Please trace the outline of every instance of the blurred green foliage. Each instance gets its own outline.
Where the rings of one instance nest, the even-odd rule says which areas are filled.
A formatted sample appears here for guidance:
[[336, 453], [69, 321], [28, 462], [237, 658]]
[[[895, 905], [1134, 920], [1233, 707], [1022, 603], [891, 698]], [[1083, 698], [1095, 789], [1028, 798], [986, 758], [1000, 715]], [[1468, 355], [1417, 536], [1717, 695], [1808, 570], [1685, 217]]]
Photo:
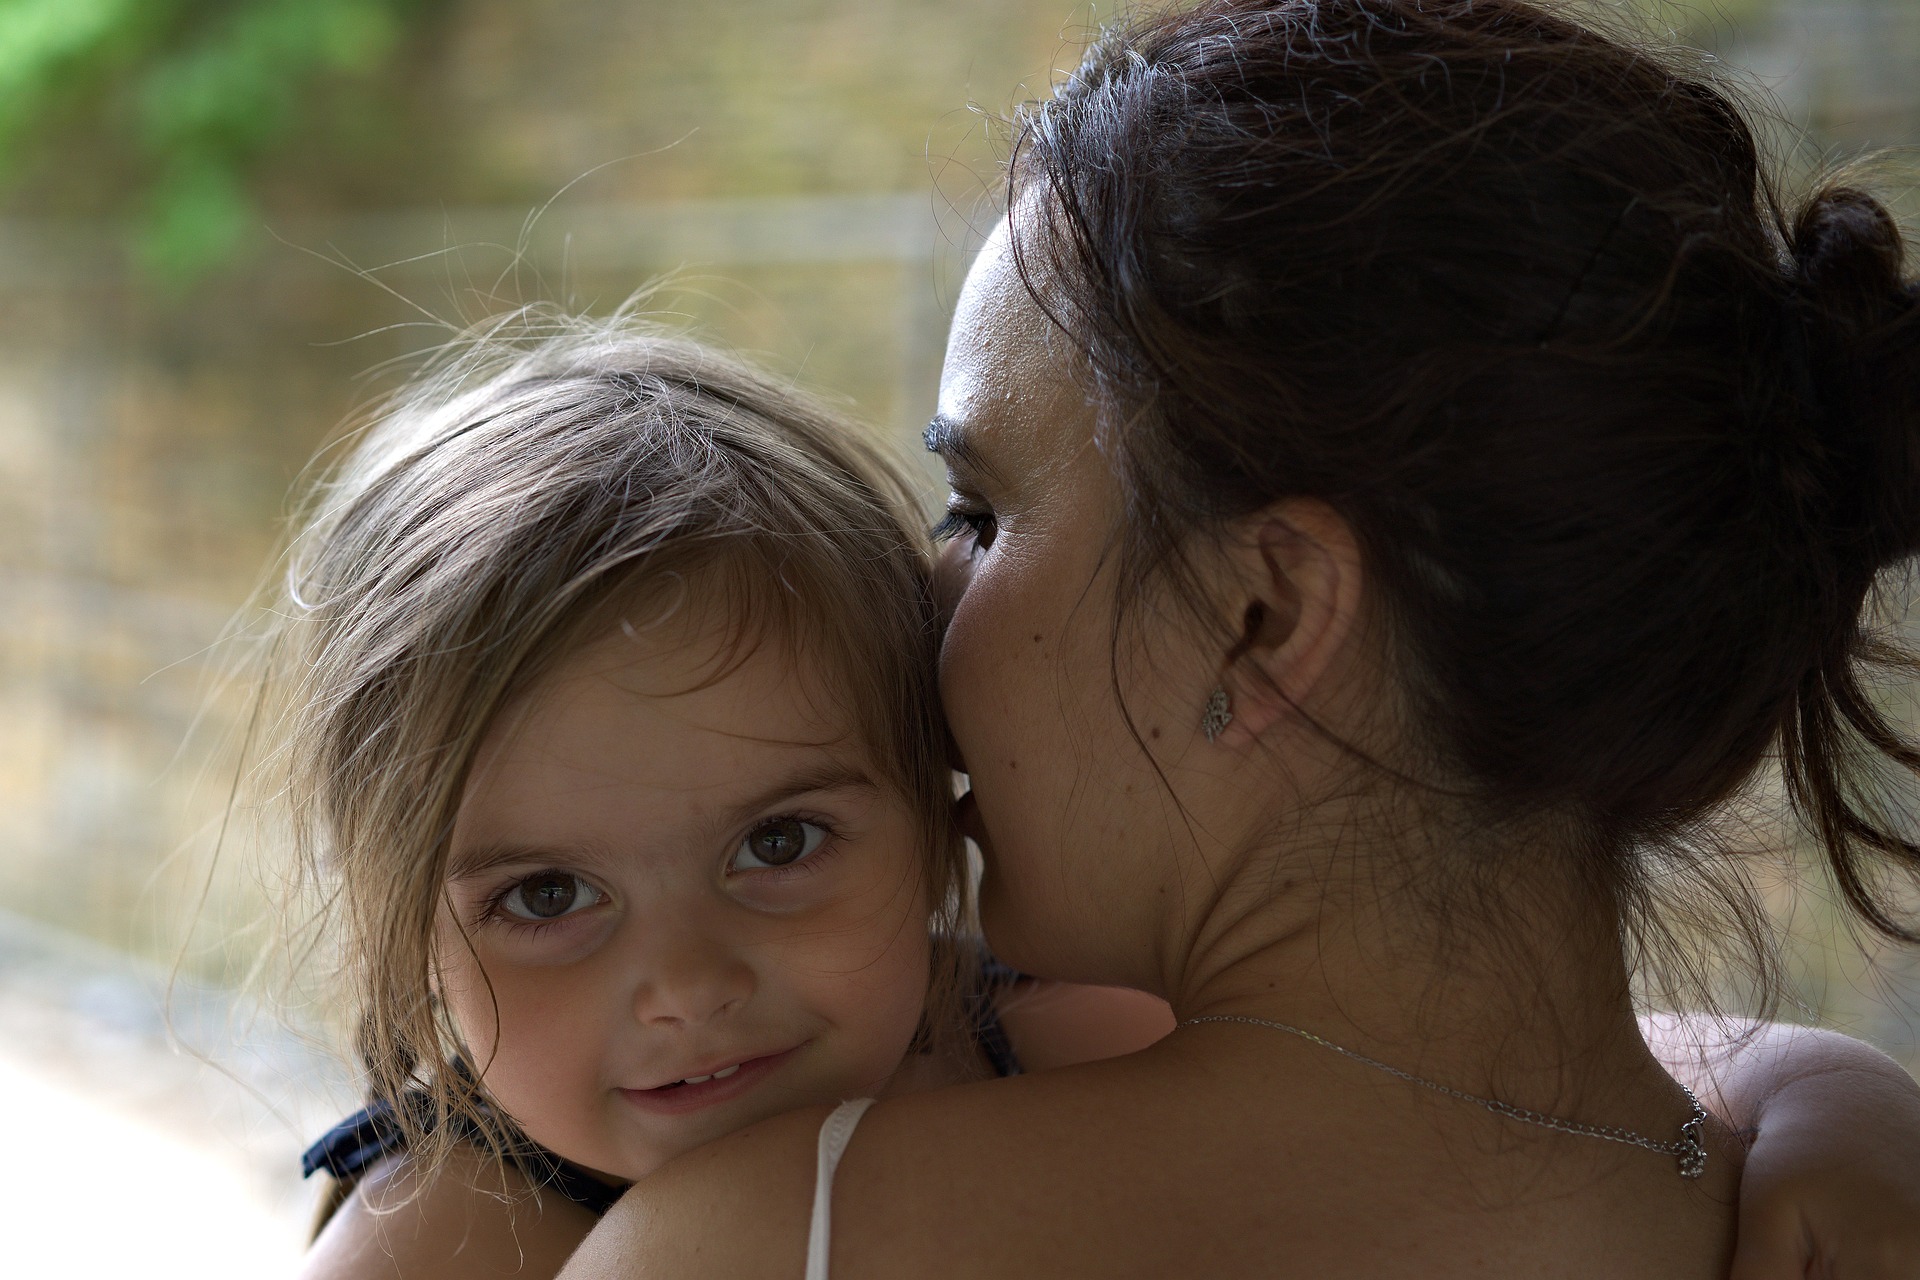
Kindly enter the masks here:
[[87, 135], [125, 147], [134, 158], [121, 198], [133, 222], [137, 257], [157, 278], [178, 283], [194, 279], [229, 256], [255, 218], [247, 181], [250, 167], [295, 128], [312, 93], [323, 81], [364, 79], [388, 62], [408, 22], [424, 7], [422, 0], [0, 0], [0, 173], [12, 173], [56, 125], [83, 116]]
[[[89, 208], [128, 221], [136, 260], [161, 283], [188, 284], [229, 259], [262, 219], [255, 201], [263, 171], [319, 117], [358, 119], [360, 129], [401, 44], [434, 0], [0, 0], [0, 180], [25, 178], [30, 167], [85, 165], [92, 171], [55, 184], [90, 190]], [[1034, 9], [1032, 1], [804, 4], [730, 0], [724, 7], [673, 0], [635, 0], [628, 74], [642, 74], [675, 86], [650, 113], [664, 120], [677, 114], [674, 101], [702, 104], [703, 115], [684, 126], [713, 125], [763, 106], [769, 118], [739, 121], [731, 137], [775, 142], [747, 155], [702, 157], [734, 186], [787, 190], [876, 186], [859, 143], [875, 130], [859, 127], [874, 115], [911, 120], [918, 131], [950, 104], [944, 96], [923, 104], [882, 70], [900, 61], [883, 53], [955, 36], [945, 25], [972, 16], [970, 43], [991, 45], [1013, 11]], [[1708, 46], [1735, 24], [1764, 22], [1777, 0], [1597, 0], [1631, 10], [1682, 39]], [[797, 79], [838, 85], [846, 92], [807, 115], [780, 93], [752, 91]], [[823, 38], [751, 39], [755, 28], [799, 21]], [[1079, 20], [1112, 16], [1108, 5], [1094, 5]], [[554, 68], [557, 78], [570, 78], [577, 68]], [[651, 166], [664, 176], [671, 161]]]

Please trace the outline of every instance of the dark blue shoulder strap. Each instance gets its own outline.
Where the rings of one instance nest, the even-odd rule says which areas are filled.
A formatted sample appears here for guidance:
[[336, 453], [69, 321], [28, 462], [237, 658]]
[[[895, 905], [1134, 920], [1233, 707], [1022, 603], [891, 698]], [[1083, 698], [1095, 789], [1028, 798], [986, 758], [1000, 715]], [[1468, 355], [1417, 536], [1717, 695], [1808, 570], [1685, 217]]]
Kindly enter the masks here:
[[379, 1101], [340, 1122], [303, 1153], [301, 1160], [303, 1178], [323, 1170], [342, 1182], [356, 1179], [374, 1162], [405, 1147], [404, 1137], [390, 1102]]
[[1004, 1078], [1022, 1074], [1021, 1065], [999, 1018], [997, 1000], [1003, 992], [1026, 976], [983, 952], [979, 978], [972, 1001], [973, 1038], [998, 1077]]
[[[323, 1170], [347, 1185], [357, 1181], [376, 1161], [405, 1149], [406, 1139], [392, 1103], [382, 1099], [337, 1124], [302, 1155], [303, 1177]], [[625, 1190], [517, 1134], [506, 1151], [506, 1157], [538, 1187], [549, 1188], [597, 1215], [603, 1215]], [[454, 1118], [464, 1139], [485, 1143], [477, 1125], [468, 1117]], [[417, 1118], [424, 1128], [432, 1125], [423, 1094], [409, 1097], [420, 1102]]]

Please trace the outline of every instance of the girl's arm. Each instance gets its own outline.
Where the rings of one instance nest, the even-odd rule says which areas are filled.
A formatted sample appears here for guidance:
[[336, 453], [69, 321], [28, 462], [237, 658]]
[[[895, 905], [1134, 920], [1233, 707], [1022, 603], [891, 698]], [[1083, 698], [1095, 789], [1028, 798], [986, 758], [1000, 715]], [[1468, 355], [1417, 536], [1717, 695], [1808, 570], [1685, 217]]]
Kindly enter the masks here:
[[597, 1220], [587, 1210], [555, 1194], [534, 1197], [531, 1187], [517, 1170], [505, 1170], [464, 1144], [426, 1181], [405, 1155], [394, 1156], [367, 1175], [320, 1232], [299, 1273], [301, 1280], [476, 1280], [509, 1276], [517, 1280], [552, 1280]]
[[1742, 1182], [1737, 1255], [1731, 1280], [1800, 1280], [1807, 1276], [1867, 1280], [1920, 1275], [1920, 1087], [1894, 1060], [1855, 1039], [1833, 1032], [1775, 1024], [1744, 1024], [1731, 1028], [1718, 1019], [1657, 1015], [1642, 1019], [1643, 1034], [1663, 1065], [1734, 1129], [1749, 1136], [1750, 1147]]

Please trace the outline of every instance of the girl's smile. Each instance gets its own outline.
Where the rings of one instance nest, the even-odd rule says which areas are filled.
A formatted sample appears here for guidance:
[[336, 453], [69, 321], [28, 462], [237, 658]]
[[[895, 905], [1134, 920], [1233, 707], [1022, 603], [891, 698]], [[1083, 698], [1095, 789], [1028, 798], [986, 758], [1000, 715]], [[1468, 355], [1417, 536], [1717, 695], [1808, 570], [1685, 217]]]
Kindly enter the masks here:
[[686, 619], [626, 631], [578, 650], [508, 708], [482, 745], [455, 824], [439, 933], [439, 987], [490, 1098], [535, 1141], [606, 1174], [635, 1179], [678, 1152], [791, 1107], [877, 1091], [900, 1064], [918, 1024], [929, 976], [928, 910], [920, 869], [923, 826], [906, 800], [885, 784], [837, 710], [778, 637], [736, 648], [710, 619]]
[[727, 1065], [714, 1070], [690, 1074], [682, 1079], [655, 1087], [621, 1089], [622, 1094], [637, 1107], [656, 1114], [685, 1114], [734, 1099], [755, 1088], [805, 1048], [804, 1044], [776, 1052], [734, 1059]]

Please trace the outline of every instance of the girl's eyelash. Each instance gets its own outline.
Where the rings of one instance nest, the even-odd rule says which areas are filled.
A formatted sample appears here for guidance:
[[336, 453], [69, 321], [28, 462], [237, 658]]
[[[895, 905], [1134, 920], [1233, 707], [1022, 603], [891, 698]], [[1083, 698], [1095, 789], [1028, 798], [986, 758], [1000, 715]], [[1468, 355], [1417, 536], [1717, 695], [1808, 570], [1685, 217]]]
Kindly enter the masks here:
[[[545, 920], [530, 919], [516, 915], [503, 907], [508, 896], [536, 876], [556, 872], [559, 868], [547, 868], [531, 876], [523, 875], [514, 877], [485, 898], [476, 914], [476, 925], [502, 925], [513, 931], [540, 931], [569, 923], [578, 913], [571, 913]], [[595, 885], [595, 890], [604, 900], [606, 893]]]
[[[760, 819], [742, 833], [742, 841], [757, 828], [775, 823], [792, 821], [806, 823], [820, 828], [826, 835], [822, 847], [812, 854], [788, 866], [754, 869], [751, 874], [787, 878], [810, 874], [837, 851], [842, 835], [839, 825], [817, 814], [796, 812], [771, 815]], [[474, 925], [499, 925], [515, 931], [540, 931], [566, 924], [579, 913], [571, 913], [548, 920], [534, 920], [516, 915], [504, 909], [505, 899], [533, 877], [520, 875], [512, 878], [484, 898], [475, 913]], [[533, 875], [551, 874], [559, 868], [547, 868]], [[605, 890], [595, 889], [605, 897]]]
[[789, 878], [810, 874], [838, 851], [843, 836], [837, 824], [816, 814], [799, 812], [770, 815], [757, 820], [743, 832], [734, 849], [756, 830], [767, 825], [784, 822], [801, 822], [818, 827], [826, 834], [818, 851], [787, 866], [751, 869], [728, 874], [741, 875], [770, 876]]

